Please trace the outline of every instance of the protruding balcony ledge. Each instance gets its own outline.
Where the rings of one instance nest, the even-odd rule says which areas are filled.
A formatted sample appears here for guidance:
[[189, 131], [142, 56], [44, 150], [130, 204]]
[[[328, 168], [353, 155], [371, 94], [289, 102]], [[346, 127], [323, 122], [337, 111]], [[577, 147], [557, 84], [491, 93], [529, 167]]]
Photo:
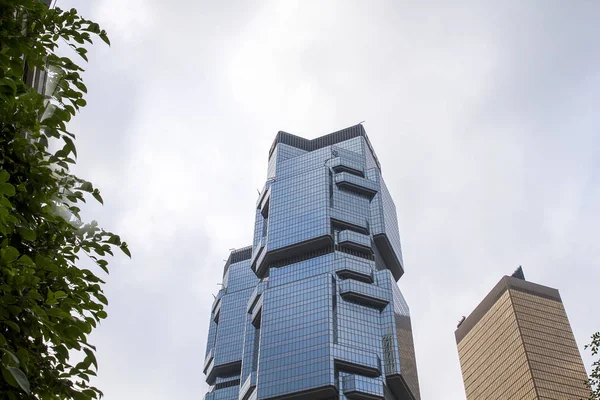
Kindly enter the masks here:
[[345, 259], [337, 262], [335, 271], [339, 277], [346, 279], [352, 279], [368, 283], [373, 283], [373, 271], [371, 267], [367, 263], [363, 263], [353, 260], [349, 259]]
[[379, 234], [372, 237], [386, 265], [393, 275], [395, 280], [398, 281], [403, 274], [404, 270], [401, 259], [399, 259], [390, 242], [386, 234]]
[[325, 235], [313, 238], [281, 248], [270, 250], [266, 247], [264, 252], [260, 253], [252, 263], [252, 269], [259, 278], [266, 277], [269, 265], [275, 262], [288, 259], [312, 252], [318, 251], [334, 244], [330, 234]]
[[260, 282], [256, 287], [251, 295], [247, 304], [247, 308], [246, 309], [247, 313], [252, 313], [253, 310], [259, 299], [264, 291], [267, 287], [267, 283], [266, 281], [264, 282]]
[[353, 280], [346, 280], [339, 283], [339, 291], [343, 299], [354, 301], [358, 303], [382, 309], [386, 307], [389, 303], [388, 293], [383, 289], [377, 286]]
[[403, 376], [400, 374], [396, 374], [391, 376], [386, 376], [386, 384], [391, 390], [397, 398], [402, 399], [412, 400], [416, 400], [417, 398], [413, 393]]
[[371, 377], [376, 377], [381, 375], [381, 365], [379, 358], [376, 354], [351, 348], [340, 345], [334, 345], [333, 352], [334, 359], [336, 364], [345, 371]]
[[256, 372], [251, 372], [251, 373], [244, 382], [240, 388], [238, 400], [247, 400], [255, 389], [256, 387]]
[[383, 383], [381, 379], [372, 378], [351, 374], [353, 375], [348, 375], [343, 378], [343, 393], [348, 399], [359, 400], [384, 400]]
[[214, 349], [210, 349], [209, 353], [206, 356], [204, 363], [203, 372], [206, 374], [208, 367], [210, 363], [214, 358]]
[[263, 304], [264, 296], [260, 296], [255, 306], [253, 307], [251, 315], [251, 323], [256, 327], [260, 326], [262, 309]]
[[209, 381], [209, 377], [212, 377], [213, 382], [214, 380], [214, 373], [213, 375], [214, 367], [214, 356], [210, 358], [210, 359], [207, 366], [204, 369], [204, 374], [207, 375], [207, 382]]
[[267, 192], [263, 197], [259, 205], [259, 209], [260, 209], [262, 215], [266, 218], [268, 214], [268, 211], [271, 193], [271, 187], [270, 185], [267, 191]]
[[367, 196], [372, 199], [378, 191], [378, 183], [362, 177], [351, 174], [347, 172], [343, 172], [335, 175], [335, 180], [336, 184], [341, 188], [357, 192]]
[[352, 249], [354, 250], [371, 252], [371, 240], [370, 236], [356, 232], [348, 230], [344, 230], [339, 232], [338, 243], [340, 246]]
[[261, 208], [261, 204], [264, 200], [271, 187], [273, 180], [267, 180], [257, 200], [256, 205], [257, 209], [259, 209]]
[[261, 277], [265, 275], [266, 273], [267, 267], [268, 265], [266, 261], [267, 261], [267, 252], [263, 246], [260, 251], [253, 265], [252, 263], [252, 268], [257, 276]]
[[216, 323], [218, 321], [222, 304], [222, 301], [219, 301], [216, 306], [213, 310], [213, 319]]
[[255, 269], [258, 258], [259, 258], [264, 255], [264, 253], [266, 242], [266, 237], [261, 237], [256, 245], [253, 250], [250, 262], [253, 269]]
[[241, 373], [241, 360], [228, 363], [224, 364], [215, 364], [215, 358], [213, 358], [209, 365], [204, 372], [207, 376], [205, 381], [210, 385], [214, 385], [215, 381], [217, 377], [225, 377], [230, 376]]
[[343, 157], [336, 157], [331, 159], [329, 165], [336, 173], [349, 172], [347, 173], [358, 175], [363, 178], [364, 174], [364, 169], [362, 165], [358, 163], [354, 162]]
[[220, 289], [222, 290], [219, 290], [214, 300], [212, 305], [211, 312], [215, 313], [215, 310], [220, 302], [222, 297], [224, 294], [224, 289]]
[[334, 226], [337, 226], [343, 229], [349, 229], [367, 234], [369, 233], [368, 224], [366, 216], [362, 218], [357, 217], [350, 213], [336, 209], [332, 209], [330, 212], [331, 220]]

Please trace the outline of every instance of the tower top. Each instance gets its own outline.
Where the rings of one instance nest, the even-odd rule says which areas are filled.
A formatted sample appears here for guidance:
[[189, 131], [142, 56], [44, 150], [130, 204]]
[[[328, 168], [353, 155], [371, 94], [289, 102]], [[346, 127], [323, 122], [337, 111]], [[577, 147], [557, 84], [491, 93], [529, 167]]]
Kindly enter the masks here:
[[380, 164], [377, 158], [364, 128], [362, 124], [358, 124], [314, 139], [308, 139], [289, 133], [282, 131], [278, 132], [269, 151], [269, 160], [272, 155], [278, 143], [282, 143], [308, 152], [332, 145], [358, 137], [364, 137], [367, 144], [379, 169], [381, 170]]

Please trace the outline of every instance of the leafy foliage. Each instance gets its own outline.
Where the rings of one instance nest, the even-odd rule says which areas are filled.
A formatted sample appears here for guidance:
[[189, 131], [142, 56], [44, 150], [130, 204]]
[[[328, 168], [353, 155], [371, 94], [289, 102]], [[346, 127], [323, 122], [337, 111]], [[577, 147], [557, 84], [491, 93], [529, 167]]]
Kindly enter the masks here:
[[[86, 105], [84, 94], [87, 90], [81, 79], [82, 68], [70, 59], [56, 55], [59, 40], [71, 47], [82, 59], [87, 61], [85, 43], [92, 43], [92, 34], [110, 44], [106, 34], [96, 23], [81, 18], [75, 9], [64, 11], [58, 8], [48, 9], [42, 2], [34, 0], [0, 0], [0, 371], [0, 392], [4, 399], [89, 399], [101, 397], [102, 393], [88, 382], [97, 369], [94, 346], [88, 343], [87, 337], [100, 320], [107, 317], [104, 307], [108, 303], [101, 286], [104, 281], [91, 271], [77, 266], [80, 255], [89, 256], [99, 267], [108, 273], [106, 257], [117, 246], [130, 257], [127, 245], [116, 235], [99, 228], [96, 222], [83, 223], [78, 205], [90, 195], [102, 204], [100, 193], [91, 183], [71, 174], [68, 167], [76, 161], [75, 135], [67, 131], [67, 124], [80, 108]], [[47, 91], [45, 97], [24, 83], [24, 76], [35, 69], [47, 71]], [[80, 351], [82, 361], [74, 365], [70, 358], [74, 351]]]
[[[595, 400], [600, 399], [600, 358], [592, 364], [592, 371], [588, 380], [587, 383], [591, 391], [590, 398], [591, 400]], [[591, 343], [585, 346], [585, 350], [589, 348], [593, 356], [598, 356], [600, 352], [600, 332], [596, 332], [598, 333], [593, 334], [591, 338], [592, 339]]]

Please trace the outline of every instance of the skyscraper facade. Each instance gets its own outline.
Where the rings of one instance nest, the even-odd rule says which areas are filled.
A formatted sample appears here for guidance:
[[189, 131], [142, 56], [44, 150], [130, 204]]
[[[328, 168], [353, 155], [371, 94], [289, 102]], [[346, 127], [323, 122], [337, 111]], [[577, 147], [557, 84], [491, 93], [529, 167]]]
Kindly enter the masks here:
[[512, 276], [505, 276], [500, 281], [468, 317], [460, 323], [455, 333], [465, 388], [467, 400], [516, 399], [558, 399], [565, 400], [588, 399], [589, 393], [585, 385], [587, 377], [559, 292], [555, 289], [526, 281], [520, 267]]
[[310, 141], [284, 132], [278, 132], [269, 153], [267, 180], [256, 202], [253, 245], [233, 251], [225, 264], [222, 289], [218, 293], [212, 307], [204, 369], [210, 389], [204, 399], [375, 399], [416, 400], [420, 398], [409, 309], [396, 283], [404, 272], [395, 207], [381, 175], [381, 168], [362, 125], [357, 125]]

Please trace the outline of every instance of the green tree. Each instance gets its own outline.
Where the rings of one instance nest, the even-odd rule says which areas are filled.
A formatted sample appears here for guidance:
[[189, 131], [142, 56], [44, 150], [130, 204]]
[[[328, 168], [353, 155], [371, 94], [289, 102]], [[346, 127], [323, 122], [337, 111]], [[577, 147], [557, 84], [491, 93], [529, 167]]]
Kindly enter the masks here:
[[[595, 400], [600, 399], [600, 358], [592, 364], [592, 371], [588, 380], [587, 383], [591, 391], [590, 398], [591, 400]], [[585, 346], [585, 350], [589, 348], [593, 356], [598, 356], [600, 349], [600, 332], [596, 332], [598, 333], [593, 334], [591, 338], [592, 339], [591, 343]]]
[[[99, 321], [107, 316], [104, 307], [107, 303], [102, 288], [103, 280], [90, 270], [82, 268], [79, 256], [89, 257], [108, 274], [106, 258], [116, 246], [130, 257], [127, 245], [116, 235], [101, 229], [96, 222], [83, 223], [78, 205], [90, 196], [103, 203], [99, 191], [90, 183], [71, 174], [69, 168], [76, 161], [75, 135], [67, 130], [67, 123], [85, 103], [84, 96], [87, 90], [81, 79], [82, 68], [69, 58], [57, 55], [58, 44], [71, 47], [78, 57], [87, 61], [85, 44], [92, 44], [92, 35], [110, 44], [106, 34], [97, 24], [79, 16], [75, 8], [68, 11], [50, 7], [37, 0], [0, 0], [0, 371], [0, 391], [2, 399], [89, 399], [102, 397], [101, 391], [89, 384], [97, 369], [94, 347], [86, 340]], [[49, 90], [43, 96], [23, 81], [27, 71], [46, 71]], [[70, 361], [75, 351], [83, 361], [77, 363]]]

